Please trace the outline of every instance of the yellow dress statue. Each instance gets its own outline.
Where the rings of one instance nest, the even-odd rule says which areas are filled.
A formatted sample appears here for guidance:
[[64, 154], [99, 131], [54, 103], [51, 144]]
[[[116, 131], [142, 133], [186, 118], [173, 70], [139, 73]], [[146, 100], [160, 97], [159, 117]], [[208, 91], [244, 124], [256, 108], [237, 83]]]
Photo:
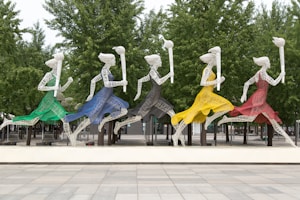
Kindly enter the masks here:
[[[233, 110], [234, 107], [228, 100], [221, 96], [216, 94], [213, 92], [214, 86], [210, 85], [211, 86], [207, 86], [203, 87], [197, 95], [194, 102], [192, 106], [186, 110], [175, 114], [172, 118], [171, 121], [173, 125], [179, 124], [178, 123], [182, 120], [183, 120], [185, 124], [189, 124], [193, 122], [203, 123], [206, 119], [211, 110], [215, 113], [224, 111], [228, 111]], [[212, 70], [207, 81], [211, 81], [215, 80], [216, 75]]]
[[[173, 142], [174, 146], [178, 146], [178, 139], [180, 139], [182, 145], [184, 145], [184, 138], [182, 134], [182, 130], [189, 124], [193, 122], [201, 123], [205, 122], [205, 130], [212, 121], [230, 111], [234, 109], [234, 106], [226, 99], [214, 93], [213, 90], [216, 85], [218, 90], [221, 83], [226, 79], [222, 76], [221, 78], [221, 60], [221, 50], [219, 46], [211, 48], [207, 54], [201, 56], [200, 59], [204, 62], [208, 64], [203, 71], [200, 85], [204, 86], [199, 93], [198, 93], [192, 106], [186, 110], [175, 114], [171, 119], [172, 126], [177, 125], [175, 134], [172, 135]], [[217, 66], [217, 76], [212, 70], [212, 66]], [[214, 114], [208, 117], [208, 114], [213, 110]]]

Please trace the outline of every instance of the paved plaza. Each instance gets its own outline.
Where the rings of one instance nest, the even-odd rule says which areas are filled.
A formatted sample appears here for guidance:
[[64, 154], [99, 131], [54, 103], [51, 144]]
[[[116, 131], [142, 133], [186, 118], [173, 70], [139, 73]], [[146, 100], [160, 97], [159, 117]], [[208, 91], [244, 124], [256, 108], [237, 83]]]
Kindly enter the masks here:
[[0, 200], [52, 200], [157, 200], [246, 200], [293, 200], [300, 199], [300, 150], [287, 144], [282, 137], [274, 136], [272, 147], [267, 147], [265, 142], [257, 136], [249, 135], [247, 144], [243, 144], [243, 136], [233, 136], [229, 142], [225, 142], [225, 136], [219, 135], [216, 143], [210, 134], [207, 139], [209, 146], [199, 146], [200, 139], [198, 135], [193, 136], [193, 145], [184, 147], [180, 146], [176, 147], [171, 146], [165, 135], [159, 135], [153, 139], [153, 146], [146, 145], [147, 139], [141, 135], [123, 135], [119, 141], [112, 145], [108, 145], [106, 140], [104, 146], [85, 146], [85, 142], [95, 138], [82, 138], [83, 144], [76, 147], [67, 146], [65, 142], [59, 141], [50, 146], [36, 146], [34, 139], [29, 147], [22, 140], [15, 146], [2, 146], [0, 150], [1, 154], [0, 161]]
[[41, 200], [45, 199], [62, 200], [86, 200], [90, 199], [99, 200], [165, 200], [231, 200], [249, 200], [253, 199], [262, 200], [293, 200], [300, 199], [300, 165], [241, 165], [235, 164], [231, 165], [191, 164], [93, 164], [87, 165], [75, 164], [50, 165], [46, 164], [36, 165], [22, 165], [2, 164], [0, 167], [0, 199], [7, 200], [17, 199], [28, 200]]

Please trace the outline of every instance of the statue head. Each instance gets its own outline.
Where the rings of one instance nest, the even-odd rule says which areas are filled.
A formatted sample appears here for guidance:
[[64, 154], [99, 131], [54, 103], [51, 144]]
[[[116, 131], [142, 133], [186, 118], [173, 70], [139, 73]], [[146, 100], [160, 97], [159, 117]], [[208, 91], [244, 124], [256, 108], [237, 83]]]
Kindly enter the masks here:
[[260, 58], [253, 57], [253, 59], [254, 63], [258, 65], [259, 66], [263, 67], [270, 68], [270, 61], [268, 57], [264, 56], [265, 57], [258, 57]]
[[206, 54], [205, 54], [201, 56], [200, 55], [200, 60], [205, 63], [210, 64], [213, 66], [216, 65], [216, 55], [212, 53], [208, 53]]
[[52, 59], [51, 59], [45, 62], [45, 64], [49, 67], [53, 69], [53, 68], [57, 67], [57, 65], [58, 61], [54, 58]]
[[100, 53], [98, 56], [98, 57], [100, 60], [101, 61], [106, 64], [108, 64], [112, 66], [114, 66], [116, 63], [115, 56], [112, 54]]
[[203, 62], [211, 65], [214, 66], [218, 64], [217, 61], [218, 59], [220, 63], [220, 61], [221, 56], [220, 58], [221, 48], [218, 46], [216, 46], [208, 50], [209, 53], [205, 54], [201, 56], [200, 55], [200, 60], [203, 61]]
[[144, 57], [144, 58], [149, 65], [154, 66], [161, 67], [162, 63], [160, 55], [156, 54], [151, 54], [153, 55], [148, 55]]

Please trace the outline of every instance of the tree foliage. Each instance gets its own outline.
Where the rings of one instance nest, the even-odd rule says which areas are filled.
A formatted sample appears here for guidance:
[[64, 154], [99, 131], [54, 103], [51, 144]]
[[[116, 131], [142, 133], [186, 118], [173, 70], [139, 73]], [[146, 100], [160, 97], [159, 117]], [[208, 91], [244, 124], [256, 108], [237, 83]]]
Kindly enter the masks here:
[[271, 68], [267, 71], [273, 78], [277, 78], [280, 72], [280, 62], [278, 49], [272, 42], [272, 37], [282, 37], [286, 39], [285, 52], [286, 75], [284, 84], [279, 84], [275, 87], [269, 87], [268, 100], [269, 104], [278, 112], [285, 124], [290, 125], [294, 123], [299, 102], [299, 90], [297, 84], [299, 81], [299, 74], [298, 70], [299, 66], [299, 62], [297, 58], [300, 56], [299, 51], [299, 47], [297, 47], [297, 36], [300, 30], [296, 28], [299, 21], [296, 16], [300, 14], [291, 10], [297, 11], [297, 5], [295, 4], [291, 7], [290, 5], [286, 5], [274, 0], [271, 10], [267, 10], [264, 6], [262, 9], [257, 15], [255, 20], [257, 33], [254, 45], [256, 46], [258, 56], [269, 56], [271, 63]]
[[[214, 46], [220, 46], [222, 50], [222, 74], [226, 79], [219, 94], [230, 100], [235, 105], [239, 105], [244, 83], [260, 68], [253, 63], [253, 57], [268, 56], [271, 62], [271, 69], [267, 71], [274, 79], [280, 74], [279, 50], [272, 42], [272, 36], [285, 38], [286, 82], [270, 88], [268, 102], [275, 110], [279, 111], [279, 115], [287, 125], [292, 124], [296, 118], [300, 117], [298, 112], [300, 97], [299, 85], [300, 49], [300, 0], [292, 0], [289, 6], [274, 0], [270, 10], [264, 6], [254, 5], [254, 1], [236, 0], [176, 0], [167, 10], [151, 11], [146, 13], [144, 9], [143, 0], [89, 0], [85, 1], [73, 0], [46, 0], [44, 8], [53, 15], [52, 19], [47, 21], [47, 25], [58, 32], [64, 39], [63, 43], [56, 44], [55, 49], [65, 51], [66, 56], [64, 64], [62, 81], [71, 75], [75, 80], [67, 91], [68, 95], [74, 97], [77, 102], [83, 103], [89, 92], [90, 80], [99, 73], [103, 65], [97, 57], [100, 52], [116, 54], [117, 66], [112, 68], [116, 80], [121, 80], [120, 60], [117, 54], [113, 51], [112, 47], [121, 45], [126, 48], [126, 57], [128, 84], [127, 94], [122, 93], [122, 87], [115, 88], [115, 93], [130, 103], [130, 107], [134, 107], [144, 96], [150, 85], [143, 85], [143, 93], [139, 101], [133, 102], [136, 92], [137, 80], [149, 72], [149, 67], [144, 60], [144, 56], [157, 53], [162, 57], [163, 67], [159, 69], [162, 76], [169, 72], [169, 63], [167, 51], [162, 48], [163, 42], [158, 36], [162, 34], [167, 39], [171, 39], [174, 43], [175, 83], [171, 84], [167, 81], [163, 86], [163, 96], [173, 103], [176, 112], [188, 108], [201, 88], [199, 82], [205, 65], [198, 58]], [[17, 114], [26, 114], [37, 105], [43, 93], [37, 92], [36, 87], [43, 74], [49, 70], [44, 64], [45, 60], [50, 59], [53, 49], [43, 48], [45, 36], [39, 24], [35, 24], [33, 28], [24, 30], [19, 29], [20, 20], [14, 4], [0, 0], [0, 62], [2, 70], [0, 77], [0, 93], [5, 94], [1, 99], [0, 110]], [[32, 41], [23, 41], [21, 35], [26, 32], [32, 33]], [[256, 89], [253, 85], [248, 92], [248, 96]], [[99, 82], [97, 90], [104, 86]]]
[[[90, 80], [99, 73], [103, 64], [99, 61], [98, 56], [99, 52], [108, 53], [114, 53], [119, 61], [118, 55], [112, 49], [111, 47], [123, 45], [126, 49], [126, 57], [128, 78], [132, 78], [135, 70], [140, 64], [142, 58], [138, 57], [141, 53], [137, 47], [141, 40], [138, 31], [138, 25], [143, 8], [142, 1], [126, 0], [113, 0], [109, 1], [103, 0], [85, 1], [73, 0], [75, 1], [65, 0], [47, 0], [45, 7], [55, 18], [47, 22], [50, 28], [58, 30], [65, 39], [62, 44], [57, 44], [67, 49], [68, 57], [67, 61], [71, 72], [75, 80], [73, 84], [75, 86], [73, 94], [75, 99], [79, 102], [83, 102], [89, 93]], [[135, 97], [129, 92], [127, 96], [121, 92], [121, 88], [115, 88], [117, 95], [129, 101]], [[121, 80], [120, 63], [116, 62], [118, 67], [112, 68], [116, 80]], [[135, 86], [131, 85], [133, 81], [129, 81], [128, 91], [132, 91]], [[96, 88], [104, 87], [100, 81]]]
[[[45, 58], [50, 55], [47, 50], [43, 50], [45, 35], [37, 23], [31, 30], [27, 29], [20, 29], [19, 26], [21, 21], [18, 17], [18, 11], [15, 11], [15, 5], [9, 1], [5, 2], [2, 0], [0, 2], [0, 51], [1, 55], [0, 60], [1, 69], [0, 78], [0, 92], [2, 96], [0, 103], [0, 112], [11, 113], [17, 115], [21, 115], [28, 114], [37, 105], [41, 98], [42, 93], [37, 91], [37, 86], [43, 75]], [[33, 37], [32, 42], [23, 41], [21, 36], [25, 33], [31, 33]]]
[[254, 3], [249, 1], [246, 6], [243, 0], [235, 1], [216, 0], [212, 1], [206, 0], [176, 0], [174, 4], [170, 8], [170, 14], [167, 26], [168, 37], [172, 38], [176, 46], [174, 59], [175, 67], [175, 76], [176, 82], [174, 85], [175, 90], [172, 97], [176, 106], [177, 111], [184, 109], [190, 106], [200, 89], [200, 80], [202, 75], [202, 71], [205, 66], [198, 57], [206, 53], [211, 48], [219, 45], [222, 49], [222, 65], [223, 75], [227, 78], [220, 94], [235, 101], [240, 95], [240, 84], [243, 80], [239, 79], [249, 71], [246, 67], [249, 63], [249, 59], [244, 59], [252, 54], [251, 43], [254, 40], [253, 35], [254, 30], [253, 17]]

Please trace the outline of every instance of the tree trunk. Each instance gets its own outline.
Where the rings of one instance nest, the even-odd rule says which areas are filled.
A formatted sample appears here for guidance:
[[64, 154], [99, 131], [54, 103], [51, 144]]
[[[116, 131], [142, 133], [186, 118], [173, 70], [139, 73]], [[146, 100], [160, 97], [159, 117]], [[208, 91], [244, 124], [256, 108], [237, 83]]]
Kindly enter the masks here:
[[107, 140], [108, 145], [111, 145], [112, 143], [112, 129], [111, 131], [112, 127], [112, 121], [109, 121], [108, 124], [107, 137], [108, 135], [108, 142]]
[[98, 132], [98, 146], [104, 146], [104, 132], [105, 130], [104, 125], [101, 130], [101, 132]]
[[272, 146], [272, 142], [274, 131], [273, 127], [271, 126], [273, 125], [267, 125], [268, 140], [268, 142], [267, 146]]
[[112, 144], [114, 144], [118, 141], [121, 136], [122, 131], [120, 131], [118, 135], [114, 134], [113, 131], [115, 124], [116, 121], [111, 121], [110, 125], [110, 129], [112, 137]]
[[225, 129], [226, 139], [226, 143], [230, 142], [229, 141], [229, 129], [228, 124], [225, 124]]
[[27, 139], [26, 144], [28, 146], [30, 146], [31, 140], [32, 130], [32, 126], [29, 126], [28, 131]]
[[264, 140], [263, 131], [263, 125], [261, 123], [261, 139]]
[[200, 138], [200, 145], [202, 146], [206, 146], [207, 145], [206, 136], [206, 131], [204, 127], [205, 125], [205, 123], [202, 123], [202, 126]]
[[187, 145], [190, 146], [192, 145], [192, 125], [190, 124], [188, 124], [188, 140]]
[[244, 124], [244, 137], [243, 144], [247, 144], [247, 122], [242, 123]]
[[171, 124], [167, 124], [166, 129], [166, 140], [169, 140], [169, 125]]

